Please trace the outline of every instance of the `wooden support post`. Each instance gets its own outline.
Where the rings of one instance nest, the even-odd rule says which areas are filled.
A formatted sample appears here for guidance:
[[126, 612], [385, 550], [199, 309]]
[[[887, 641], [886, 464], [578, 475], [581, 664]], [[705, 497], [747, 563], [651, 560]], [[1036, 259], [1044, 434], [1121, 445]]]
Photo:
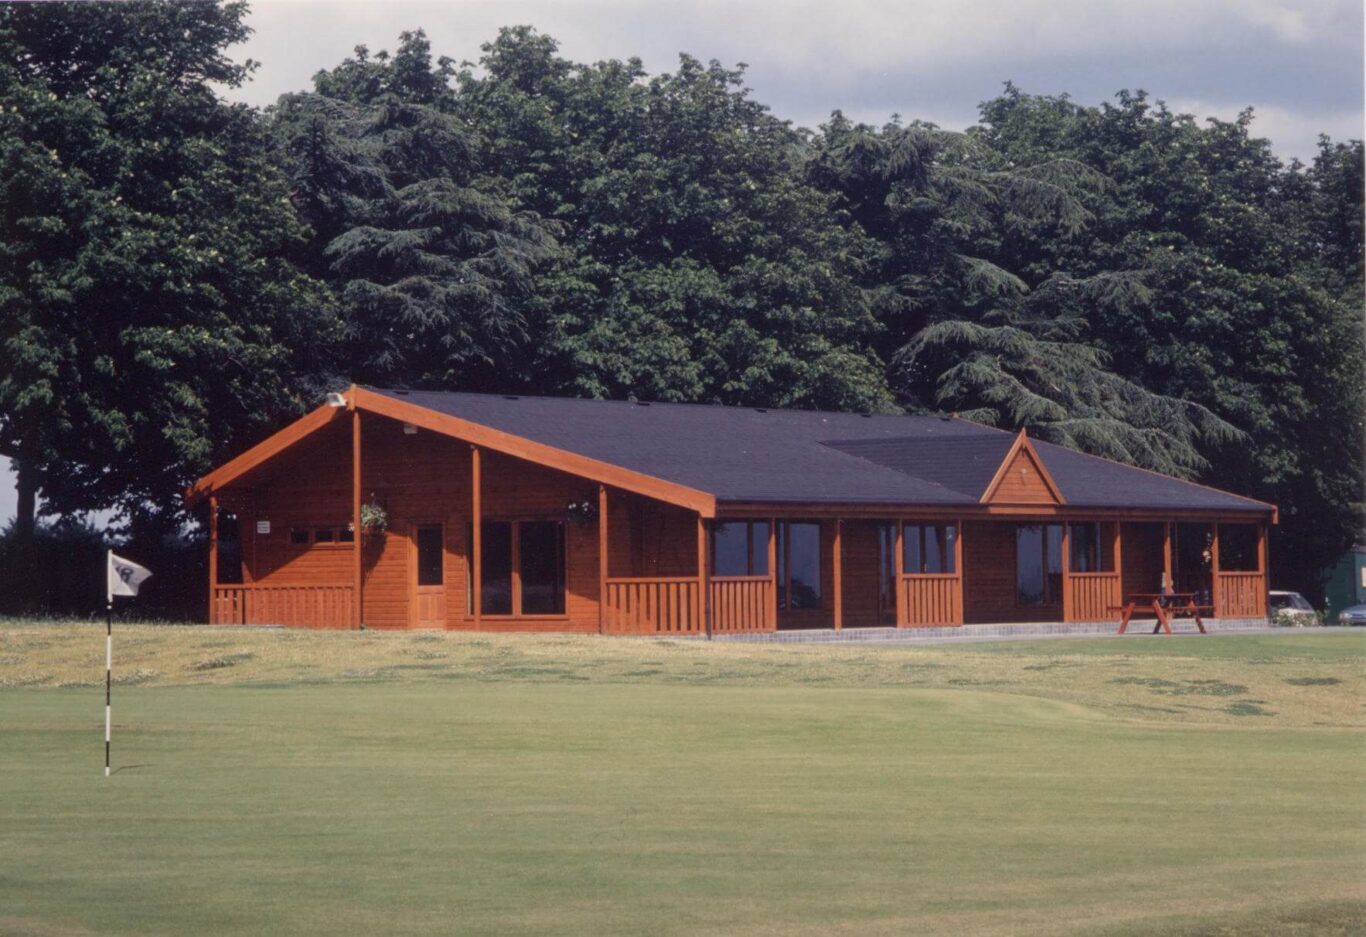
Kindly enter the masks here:
[[894, 567], [894, 593], [896, 620], [896, 628], [907, 626], [903, 578], [904, 572], [904, 522], [899, 518], [896, 522], [895, 552]]
[[479, 631], [481, 622], [482, 584], [482, 515], [481, 492], [481, 450], [476, 446], [471, 446], [471, 482], [472, 500], [471, 515], [472, 519], [470, 552], [471, 574], [471, 606], [474, 628]]
[[699, 514], [697, 520], [697, 568], [699, 596], [698, 601], [698, 611], [704, 633], [710, 638], [711, 634], [711, 620], [709, 612], [709, 576], [707, 552], [707, 527], [705, 519]]
[[209, 520], [208, 592], [209, 606], [209, 624], [218, 624], [217, 615], [216, 588], [218, 584], [218, 515], [219, 507], [216, 495], [210, 495], [208, 500]]
[[1061, 559], [1062, 621], [1067, 622], [1072, 621], [1073, 614], [1070, 575], [1071, 553], [1070, 544], [1071, 524], [1065, 521], [1062, 525], [1061, 552]]
[[1258, 526], [1258, 570], [1261, 575], [1261, 586], [1260, 593], [1261, 605], [1258, 615], [1265, 616], [1268, 610], [1269, 570], [1269, 560], [1267, 536], [1267, 524], [1261, 522]]
[[598, 539], [599, 561], [599, 633], [606, 633], [607, 600], [607, 580], [609, 576], [609, 561], [608, 544], [609, 540], [608, 497], [606, 486], [600, 484], [598, 491]]
[[770, 582], [768, 625], [771, 630], [777, 631], [778, 613], [778, 586], [777, 563], [777, 518], [770, 518], [769, 522], [767, 547], [768, 567]]
[[1165, 522], [1163, 528], [1163, 570], [1164, 580], [1161, 592], [1174, 592], [1173, 571], [1172, 530], [1170, 522]]
[[955, 522], [955, 540], [953, 556], [954, 570], [956, 575], [955, 590], [955, 606], [954, 624], [965, 624], [965, 600], [963, 554], [962, 538], [963, 534], [963, 523], [960, 519]]
[[834, 520], [833, 551], [832, 559], [833, 569], [833, 626], [835, 630], [841, 630], [843, 621], [842, 612], [843, 598], [842, 577], [842, 520], [838, 518]]
[[1125, 597], [1122, 558], [1122, 532], [1123, 522], [1115, 520], [1113, 530], [1113, 538], [1112, 559], [1116, 580], [1117, 593], [1112, 604], [1117, 606], [1125, 604]]
[[362, 560], [361, 489], [362, 445], [360, 412], [352, 403], [352, 491], [353, 557], [353, 595], [352, 626], [358, 630], [363, 626]]
[[1219, 618], [1221, 613], [1220, 590], [1220, 558], [1219, 525], [1215, 521], [1211, 526], [1211, 543], [1210, 547], [1211, 553], [1211, 603], [1213, 608], [1212, 617]]

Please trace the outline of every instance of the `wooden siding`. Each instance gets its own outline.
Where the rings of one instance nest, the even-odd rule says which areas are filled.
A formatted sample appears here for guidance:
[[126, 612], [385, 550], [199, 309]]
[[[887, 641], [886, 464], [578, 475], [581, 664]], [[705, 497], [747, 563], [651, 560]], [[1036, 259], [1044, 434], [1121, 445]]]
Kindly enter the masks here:
[[1266, 587], [1264, 574], [1260, 572], [1221, 572], [1217, 578], [1217, 605], [1219, 617], [1228, 618], [1247, 618], [1264, 617], [1266, 613]]
[[1044, 478], [1042, 468], [1030, 449], [1022, 448], [1017, 450], [1006, 464], [1006, 468], [989, 499], [990, 504], [1055, 504], [1059, 501]]
[[908, 574], [901, 577], [901, 587], [905, 592], [904, 603], [907, 619], [904, 624], [909, 627], [954, 625], [962, 623], [962, 611], [958, 606], [958, 576], [949, 574]]
[[1091, 572], [1087, 573], [1071, 572], [1068, 578], [1068, 587], [1071, 591], [1070, 620], [1081, 622], [1116, 620], [1120, 618], [1119, 607], [1122, 603], [1120, 576], [1117, 572]]

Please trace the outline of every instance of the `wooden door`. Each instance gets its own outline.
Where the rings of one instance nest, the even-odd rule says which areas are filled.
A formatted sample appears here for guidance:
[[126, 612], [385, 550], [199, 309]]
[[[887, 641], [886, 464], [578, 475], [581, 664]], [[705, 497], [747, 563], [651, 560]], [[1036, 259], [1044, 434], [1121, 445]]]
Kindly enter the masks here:
[[446, 624], [446, 593], [444, 581], [444, 528], [442, 524], [415, 525], [413, 536], [414, 565], [413, 620], [414, 628], [444, 628]]

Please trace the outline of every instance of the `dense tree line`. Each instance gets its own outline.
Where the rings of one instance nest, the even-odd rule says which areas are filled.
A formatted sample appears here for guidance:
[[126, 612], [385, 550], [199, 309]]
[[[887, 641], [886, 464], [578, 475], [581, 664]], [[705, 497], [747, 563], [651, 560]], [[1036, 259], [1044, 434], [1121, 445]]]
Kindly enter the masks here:
[[1323, 140], [1312, 164], [1282, 163], [1252, 131], [1252, 115], [1202, 123], [1133, 92], [1096, 107], [1006, 87], [965, 134], [914, 121], [862, 126], [837, 113], [815, 131], [791, 127], [750, 96], [741, 71], [683, 56], [674, 72], [648, 75], [638, 60], [573, 63], [530, 27], [502, 30], [472, 66], [435, 56], [422, 32], [403, 33], [393, 54], [362, 49], [263, 112], [223, 101], [212, 88], [241, 85], [251, 71], [226, 53], [247, 35], [244, 4], [136, 3], [0, 7], [0, 452], [16, 460], [21, 480], [20, 537], [29, 530], [37, 493], [53, 515], [113, 507], [150, 537], [175, 528], [181, 485], [300, 412], [327, 386], [352, 381], [443, 388], [868, 410], [948, 410], [1124, 461], [1215, 483], [1282, 505], [1274, 559], [1284, 581], [1308, 589], [1361, 523], [1363, 350], [1362, 143]]

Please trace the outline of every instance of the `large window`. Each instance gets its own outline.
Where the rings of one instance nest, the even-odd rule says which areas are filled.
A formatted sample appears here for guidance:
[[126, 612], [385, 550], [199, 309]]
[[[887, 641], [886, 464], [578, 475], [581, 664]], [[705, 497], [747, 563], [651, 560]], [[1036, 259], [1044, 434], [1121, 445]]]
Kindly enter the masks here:
[[1251, 572], [1259, 571], [1258, 528], [1251, 524], [1221, 524], [1218, 529], [1219, 537], [1219, 563], [1221, 571], [1228, 572], [1244, 571]]
[[1102, 525], [1098, 522], [1069, 524], [1070, 571], [1082, 573], [1111, 571], [1113, 557], [1107, 553], [1102, 536]]
[[780, 609], [819, 609], [821, 605], [820, 556], [820, 525], [812, 522], [781, 522], [778, 528], [778, 600]]
[[561, 523], [547, 521], [523, 522], [518, 525], [521, 613], [527, 615], [559, 615], [565, 612], [565, 526]]
[[956, 527], [952, 525], [904, 525], [903, 530], [903, 571], [908, 574], [953, 574], [955, 570], [955, 551]]
[[730, 521], [714, 523], [712, 539], [712, 574], [718, 576], [768, 576], [768, 538], [769, 524], [765, 521]]
[[1062, 525], [1045, 525], [1021, 525], [1017, 527], [1016, 559], [1017, 571], [1017, 601], [1024, 606], [1061, 605], [1062, 571]]
[[[551, 521], [486, 521], [481, 526], [481, 614], [490, 616], [503, 615], [562, 615], [565, 611], [565, 529], [563, 523]], [[472, 529], [468, 529], [467, 542], [473, 551]], [[469, 567], [471, 581], [473, 576], [472, 551]], [[468, 606], [472, 613], [472, 588]]]

